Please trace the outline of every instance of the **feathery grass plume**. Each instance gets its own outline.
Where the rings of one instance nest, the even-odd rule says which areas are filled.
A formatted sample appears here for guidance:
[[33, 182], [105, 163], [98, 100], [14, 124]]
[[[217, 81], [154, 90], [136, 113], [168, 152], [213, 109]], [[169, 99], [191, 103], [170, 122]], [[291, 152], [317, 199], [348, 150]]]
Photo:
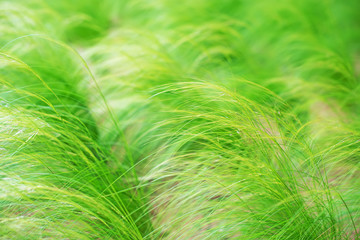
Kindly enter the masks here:
[[98, 141], [96, 125], [87, 106], [86, 87], [92, 79], [86, 76], [87, 72], [69, 49], [49, 39], [26, 37], [5, 46], [10, 49], [1, 51], [2, 62], [1, 75], [2, 88], [0, 96], [2, 100], [1, 115], [2, 121], [1, 136], [2, 164], [1, 171], [2, 179], [1, 208], [2, 212], [1, 227], [1, 235], [17, 239], [60, 238], [92, 239], [103, 238], [140, 239], [152, 228], [144, 208], [146, 203], [137, 189], [136, 175], [131, 174], [131, 166], [123, 166], [113, 169], [109, 166], [114, 158], [108, 149]]
[[[166, 88], [164, 94], [175, 91], [187, 95], [173, 114], [173, 118], [164, 121], [165, 126], [169, 124], [168, 141], [158, 154], [163, 155], [161, 164], [156, 162], [148, 177], [160, 184], [153, 197], [153, 210], [156, 214], [155, 229], [159, 229], [161, 236], [167, 239], [224, 239], [228, 238], [245, 239], [265, 239], [269, 238], [288, 239], [344, 239], [353, 237], [356, 233], [353, 216], [359, 216], [358, 199], [347, 199], [353, 208], [349, 210], [344, 199], [353, 195], [351, 191], [338, 192], [338, 188], [330, 188], [327, 178], [327, 173], [323, 171], [329, 160], [326, 156], [340, 147], [321, 151], [316, 149], [294, 124], [297, 120], [290, 116], [286, 117], [286, 111], [280, 113], [276, 110], [282, 105], [276, 97], [272, 96], [274, 102], [278, 102], [278, 107], [269, 107], [255, 102], [239, 94], [222, 87], [201, 83], [185, 83], [176, 88]], [[353, 182], [351, 178], [341, 183], [350, 187]], [[269, 95], [268, 91], [258, 89], [258, 95]], [[338, 162], [343, 158], [334, 156]]]

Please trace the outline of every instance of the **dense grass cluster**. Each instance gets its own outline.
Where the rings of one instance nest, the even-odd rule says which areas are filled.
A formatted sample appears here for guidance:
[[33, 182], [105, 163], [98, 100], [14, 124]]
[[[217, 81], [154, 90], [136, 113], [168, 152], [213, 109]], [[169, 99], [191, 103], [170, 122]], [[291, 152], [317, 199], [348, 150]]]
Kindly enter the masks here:
[[290, 239], [360, 239], [360, 0], [269, 0], [257, 1], [235, 0], [120, 0], [0, 0], [0, 239], [152, 239]]

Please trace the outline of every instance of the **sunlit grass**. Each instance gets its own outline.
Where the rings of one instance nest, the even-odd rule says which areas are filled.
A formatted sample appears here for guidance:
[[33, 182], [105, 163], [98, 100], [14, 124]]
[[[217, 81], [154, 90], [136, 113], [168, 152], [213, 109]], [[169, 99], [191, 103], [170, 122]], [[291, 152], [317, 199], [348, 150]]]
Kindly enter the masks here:
[[168, 0], [89, 1], [3, 0], [0, 4], [0, 156], [0, 239], [360, 239], [360, 207], [359, 151], [360, 143], [360, 55], [359, 2], [355, 0], [253, 1], [220, 1], [204, 0], [175, 2]]

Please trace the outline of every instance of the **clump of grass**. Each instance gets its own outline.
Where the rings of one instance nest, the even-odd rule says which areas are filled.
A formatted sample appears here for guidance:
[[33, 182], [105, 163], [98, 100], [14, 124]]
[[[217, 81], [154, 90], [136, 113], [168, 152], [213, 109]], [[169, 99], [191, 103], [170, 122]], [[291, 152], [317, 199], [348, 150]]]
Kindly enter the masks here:
[[[230, 238], [249, 239], [266, 238], [295, 239], [315, 239], [319, 237], [325, 239], [350, 238], [358, 233], [352, 216], [358, 212], [358, 199], [346, 199], [354, 208], [349, 210], [343, 196], [351, 193], [346, 189], [330, 187], [328, 177], [334, 177], [326, 169], [333, 164], [342, 162], [340, 155], [333, 155], [333, 151], [342, 151], [344, 146], [331, 146], [331, 149], [317, 149], [306, 136], [304, 126], [293, 123], [301, 122], [288, 113], [288, 109], [270, 92], [258, 89], [260, 96], [268, 95], [278, 106], [271, 107], [257, 103], [248, 98], [216, 85], [188, 83], [175, 88], [165, 89], [164, 94], [170, 91], [184, 92], [188, 95], [174, 113], [174, 117], [163, 122], [169, 126], [169, 134], [164, 136], [169, 139], [158, 154], [163, 156], [160, 164], [157, 160], [149, 176], [159, 183], [159, 189], [154, 196], [153, 205], [159, 212], [168, 214], [157, 216], [158, 228], [168, 232], [168, 239], [183, 238], [202, 238], [217, 239]], [[354, 171], [341, 184], [350, 186], [353, 182]], [[347, 146], [355, 146], [354, 140], [347, 142]]]
[[359, 54], [358, 1], [266, 1], [258, 2], [236, 1], [183, 1], [181, 5], [169, 0], [145, 1], [141, 0], [117, 1], [62, 1], [33, 0], [16, 2], [4, 1], [0, 3], [0, 80], [2, 84], [0, 94], [0, 176], [0, 239], [314, 239], [358, 239], [360, 234], [359, 127]]

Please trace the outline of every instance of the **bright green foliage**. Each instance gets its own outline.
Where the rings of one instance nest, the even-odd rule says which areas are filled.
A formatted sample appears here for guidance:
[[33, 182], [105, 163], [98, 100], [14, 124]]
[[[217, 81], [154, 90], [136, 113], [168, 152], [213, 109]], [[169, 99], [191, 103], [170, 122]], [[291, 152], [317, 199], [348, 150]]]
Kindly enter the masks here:
[[179, 2], [171, 0], [105, 0], [101, 1], [89, 0], [0, 0], [0, 239], [266, 239], [360, 239], [360, 20], [358, 0], [274, 0], [256, 1], [234, 0], [186, 0]]

